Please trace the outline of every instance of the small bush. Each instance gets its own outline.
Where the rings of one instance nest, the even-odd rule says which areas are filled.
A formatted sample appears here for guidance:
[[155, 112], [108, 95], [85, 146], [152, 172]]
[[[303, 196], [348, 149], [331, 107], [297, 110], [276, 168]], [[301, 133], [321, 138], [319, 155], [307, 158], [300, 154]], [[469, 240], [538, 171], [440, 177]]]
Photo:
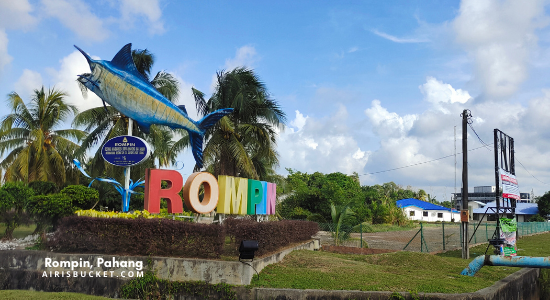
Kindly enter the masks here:
[[29, 198], [35, 193], [22, 182], [9, 182], [0, 187], [0, 222], [6, 223], [6, 229], [4, 239], [13, 239], [13, 232], [20, 224], [28, 222], [28, 215], [24, 210]]
[[72, 202], [72, 206], [76, 209], [90, 209], [94, 204], [98, 202], [99, 198], [99, 192], [95, 189], [80, 185], [69, 185], [59, 192], [70, 197]]
[[289, 219], [298, 220], [304, 220], [308, 218], [311, 214], [308, 210], [300, 207], [294, 207], [291, 212], [289, 216]]
[[59, 223], [58, 229], [47, 244], [55, 251], [63, 252], [94, 253], [126, 255], [148, 255], [182, 257], [218, 258], [222, 251], [225, 240], [225, 232], [223, 227], [216, 225], [201, 224], [160, 219], [149, 219], [141, 218], [135, 219], [101, 218], [71, 216], [62, 219]]
[[9, 240], [13, 238], [13, 232], [20, 222], [20, 216], [13, 209], [15, 205], [15, 198], [12, 197], [10, 193], [0, 188], [0, 222], [5, 223], [6, 227], [4, 238]]
[[135, 278], [126, 282], [120, 289], [120, 296], [124, 298], [135, 299], [166, 299], [184, 299], [188, 297], [194, 299], [198, 298], [203, 299], [237, 300], [236, 293], [232, 290], [230, 285], [224, 283], [212, 284], [202, 281], [171, 281], [163, 279], [159, 279], [154, 273], [148, 270], [143, 277]]
[[35, 195], [47, 195], [57, 193], [57, 187], [55, 183], [46, 181], [33, 181], [28, 184], [28, 187], [32, 189], [33, 190]]
[[31, 197], [27, 205], [27, 210], [41, 226], [48, 225], [53, 225], [54, 231], [60, 218], [74, 214], [74, 209], [72, 205], [72, 199], [68, 196], [64, 194], [52, 194], [50, 195], [39, 195]]
[[9, 193], [16, 201], [14, 208], [17, 210], [21, 210], [24, 209], [26, 204], [30, 198], [30, 197], [34, 196], [34, 191], [22, 182], [8, 182], [3, 185], [1, 189], [2, 189]]
[[319, 223], [324, 223], [328, 222], [326, 220], [321, 214], [315, 213], [316, 214], [312, 214], [307, 217], [307, 220]]
[[534, 215], [527, 221], [530, 222], [547, 222], [547, 219], [543, 217], [539, 214], [535, 215]]

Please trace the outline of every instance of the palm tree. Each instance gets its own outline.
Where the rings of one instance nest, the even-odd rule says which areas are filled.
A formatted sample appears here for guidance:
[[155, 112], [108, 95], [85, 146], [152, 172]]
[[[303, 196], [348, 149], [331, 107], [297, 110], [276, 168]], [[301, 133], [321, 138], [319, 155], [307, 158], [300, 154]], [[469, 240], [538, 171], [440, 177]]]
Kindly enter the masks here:
[[223, 71], [217, 72], [217, 84], [214, 94], [206, 101], [203, 93], [193, 88], [192, 90], [199, 114], [203, 116], [218, 109], [225, 108], [234, 108], [233, 113], [224, 117], [214, 126], [207, 130], [205, 137], [206, 141], [204, 152], [204, 158], [206, 169], [215, 175], [225, 175], [238, 176], [265, 180], [274, 174], [273, 168], [278, 164], [278, 154], [275, 149], [276, 137], [275, 127], [282, 128], [286, 120], [286, 116], [275, 100], [271, 99], [265, 86], [252, 70], [241, 67], [228, 72]]
[[[116, 168], [106, 163], [101, 155], [101, 148], [105, 142], [114, 137], [127, 134], [128, 126], [128, 118], [110, 106], [105, 109], [104, 107], [97, 107], [84, 111], [76, 116], [73, 122], [73, 126], [85, 126], [85, 130], [90, 132], [88, 136], [82, 143], [82, 147], [79, 153], [83, 153], [100, 143], [100, 146], [90, 161], [90, 168], [93, 176], [108, 174], [112, 177], [118, 178], [122, 177], [123, 168]], [[156, 158], [159, 162], [159, 167], [165, 166], [170, 163], [174, 163], [177, 152], [169, 148], [170, 140], [172, 137], [172, 131], [168, 127], [155, 125], [151, 126], [151, 134], [147, 136], [139, 128], [135, 122], [132, 129], [134, 136], [140, 137], [148, 141], [154, 150], [149, 160], [131, 169], [131, 176], [135, 178], [143, 177], [144, 169], [149, 167], [153, 167]], [[150, 78], [151, 70], [154, 63], [154, 55], [146, 49], [144, 50], [136, 49], [131, 51], [133, 58], [139, 72], [164, 96], [170, 101], [174, 101], [179, 95], [179, 83], [172, 75], [164, 71], [159, 71], [151, 81]], [[86, 94], [86, 88], [81, 84], [81, 89], [84, 95]], [[175, 130], [185, 136], [187, 133], [183, 130]], [[183, 149], [180, 146], [179, 151]]]
[[0, 153], [3, 157], [5, 152], [9, 152], [0, 163], [0, 167], [4, 170], [4, 181], [22, 181], [27, 183], [35, 180], [55, 182], [58, 186], [66, 182], [66, 171], [70, 169], [72, 158], [80, 146], [71, 140], [79, 141], [86, 137], [86, 132], [75, 129], [58, 130], [57, 128], [69, 115], [78, 113], [77, 107], [65, 103], [66, 93], [52, 88], [47, 91], [43, 88], [35, 90], [28, 107], [17, 93], [13, 92], [8, 95], [8, 104], [13, 113], [4, 117], [0, 125]]
[[350, 236], [350, 229], [345, 228], [349, 230], [344, 230], [343, 225], [346, 220], [355, 213], [350, 209], [350, 204], [343, 207], [338, 207], [331, 203], [331, 212], [332, 224], [333, 228], [332, 233], [336, 246], [339, 246], [341, 242], [349, 238]]

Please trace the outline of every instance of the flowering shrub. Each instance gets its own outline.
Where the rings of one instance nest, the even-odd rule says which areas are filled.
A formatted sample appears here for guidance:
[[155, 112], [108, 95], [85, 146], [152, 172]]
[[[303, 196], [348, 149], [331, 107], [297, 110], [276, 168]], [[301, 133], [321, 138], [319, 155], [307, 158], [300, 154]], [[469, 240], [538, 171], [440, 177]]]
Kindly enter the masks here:
[[78, 216], [88, 217], [107, 218], [114, 218], [131, 219], [135, 219], [141, 217], [149, 219], [156, 218], [163, 218], [159, 215], [151, 214], [146, 210], [140, 211], [134, 211], [131, 213], [118, 212], [110, 211], [105, 212], [93, 210], [79, 210], [74, 213]]
[[[88, 217], [107, 218], [114, 218], [131, 219], [135, 219], [141, 217], [148, 219], [159, 218], [172, 218], [172, 215], [168, 214], [166, 209], [161, 209], [161, 212], [158, 214], [150, 214], [147, 210], [139, 211], [128, 212], [128, 213], [112, 211], [105, 212], [93, 210], [79, 210], [74, 213], [78, 216]], [[190, 216], [193, 214], [190, 212], [186, 212], [176, 215], [186, 216]]]

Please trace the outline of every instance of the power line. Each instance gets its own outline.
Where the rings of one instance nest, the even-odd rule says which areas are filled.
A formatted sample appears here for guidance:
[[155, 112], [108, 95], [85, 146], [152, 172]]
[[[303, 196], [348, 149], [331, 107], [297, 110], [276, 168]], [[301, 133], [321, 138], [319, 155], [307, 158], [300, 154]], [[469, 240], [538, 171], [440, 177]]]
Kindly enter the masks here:
[[[393, 171], [406, 168], [424, 164], [429, 163], [447, 158], [455, 156], [455, 154], [451, 154], [446, 156], [431, 160], [414, 164], [400, 167], [386, 170], [368, 173], [358, 175], [360, 176], [369, 175], [381, 173], [386, 172]], [[486, 146], [482, 146], [468, 150], [468, 151], [472, 151], [483, 148]], [[456, 154], [461, 154], [462, 152], [458, 153]]]
[[544, 185], [548, 185], [548, 184], [542, 181], [537, 178], [527, 170], [525, 166], [516, 158], [515, 157], [515, 161], [519, 162], [522, 167], [535, 179], [540, 182], [544, 184]]
[[493, 151], [488, 147], [489, 145], [482, 140], [474, 128], [472, 124], [473, 123], [468, 123], [469, 126], [472, 130], [482, 145], [484, 145], [489, 151]]

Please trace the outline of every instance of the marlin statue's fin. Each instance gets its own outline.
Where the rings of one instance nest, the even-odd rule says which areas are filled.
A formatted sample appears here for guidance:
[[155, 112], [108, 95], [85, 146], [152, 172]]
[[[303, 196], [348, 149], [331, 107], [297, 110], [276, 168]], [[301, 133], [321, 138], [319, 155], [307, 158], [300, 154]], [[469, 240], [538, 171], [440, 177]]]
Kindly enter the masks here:
[[178, 105], [177, 107], [186, 114], [188, 114], [186, 109], [185, 105]]
[[197, 122], [198, 127], [202, 133], [198, 133], [189, 131], [190, 142], [192, 147], [192, 152], [196, 162], [196, 164], [199, 168], [199, 169], [203, 167], [203, 156], [202, 149], [205, 131], [209, 128], [214, 125], [223, 117], [233, 112], [233, 108], [228, 108], [217, 110], [207, 115]]
[[213, 112], [207, 115], [197, 122], [199, 124], [197, 124], [200, 130], [204, 132], [207, 129], [215, 124], [223, 117], [233, 112], [233, 108], [227, 108], [223, 109], [220, 109]]
[[103, 103], [104, 108], [106, 113], [110, 113], [109, 112], [106, 105], [105, 101], [102, 99], [101, 99]]
[[150, 124], [140, 123], [142, 122], [137, 121], [136, 122], [138, 125], [141, 131], [145, 133], [145, 134], [149, 134], [150, 132]]
[[149, 85], [152, 86], [142, 73], [140, 73], [137, 68], [133, 59], [131, 51], [131, 42], [122, 47], [121, 49], [114, 57], [111, 61], [112, 65], [133, 75], [137, 77]]

